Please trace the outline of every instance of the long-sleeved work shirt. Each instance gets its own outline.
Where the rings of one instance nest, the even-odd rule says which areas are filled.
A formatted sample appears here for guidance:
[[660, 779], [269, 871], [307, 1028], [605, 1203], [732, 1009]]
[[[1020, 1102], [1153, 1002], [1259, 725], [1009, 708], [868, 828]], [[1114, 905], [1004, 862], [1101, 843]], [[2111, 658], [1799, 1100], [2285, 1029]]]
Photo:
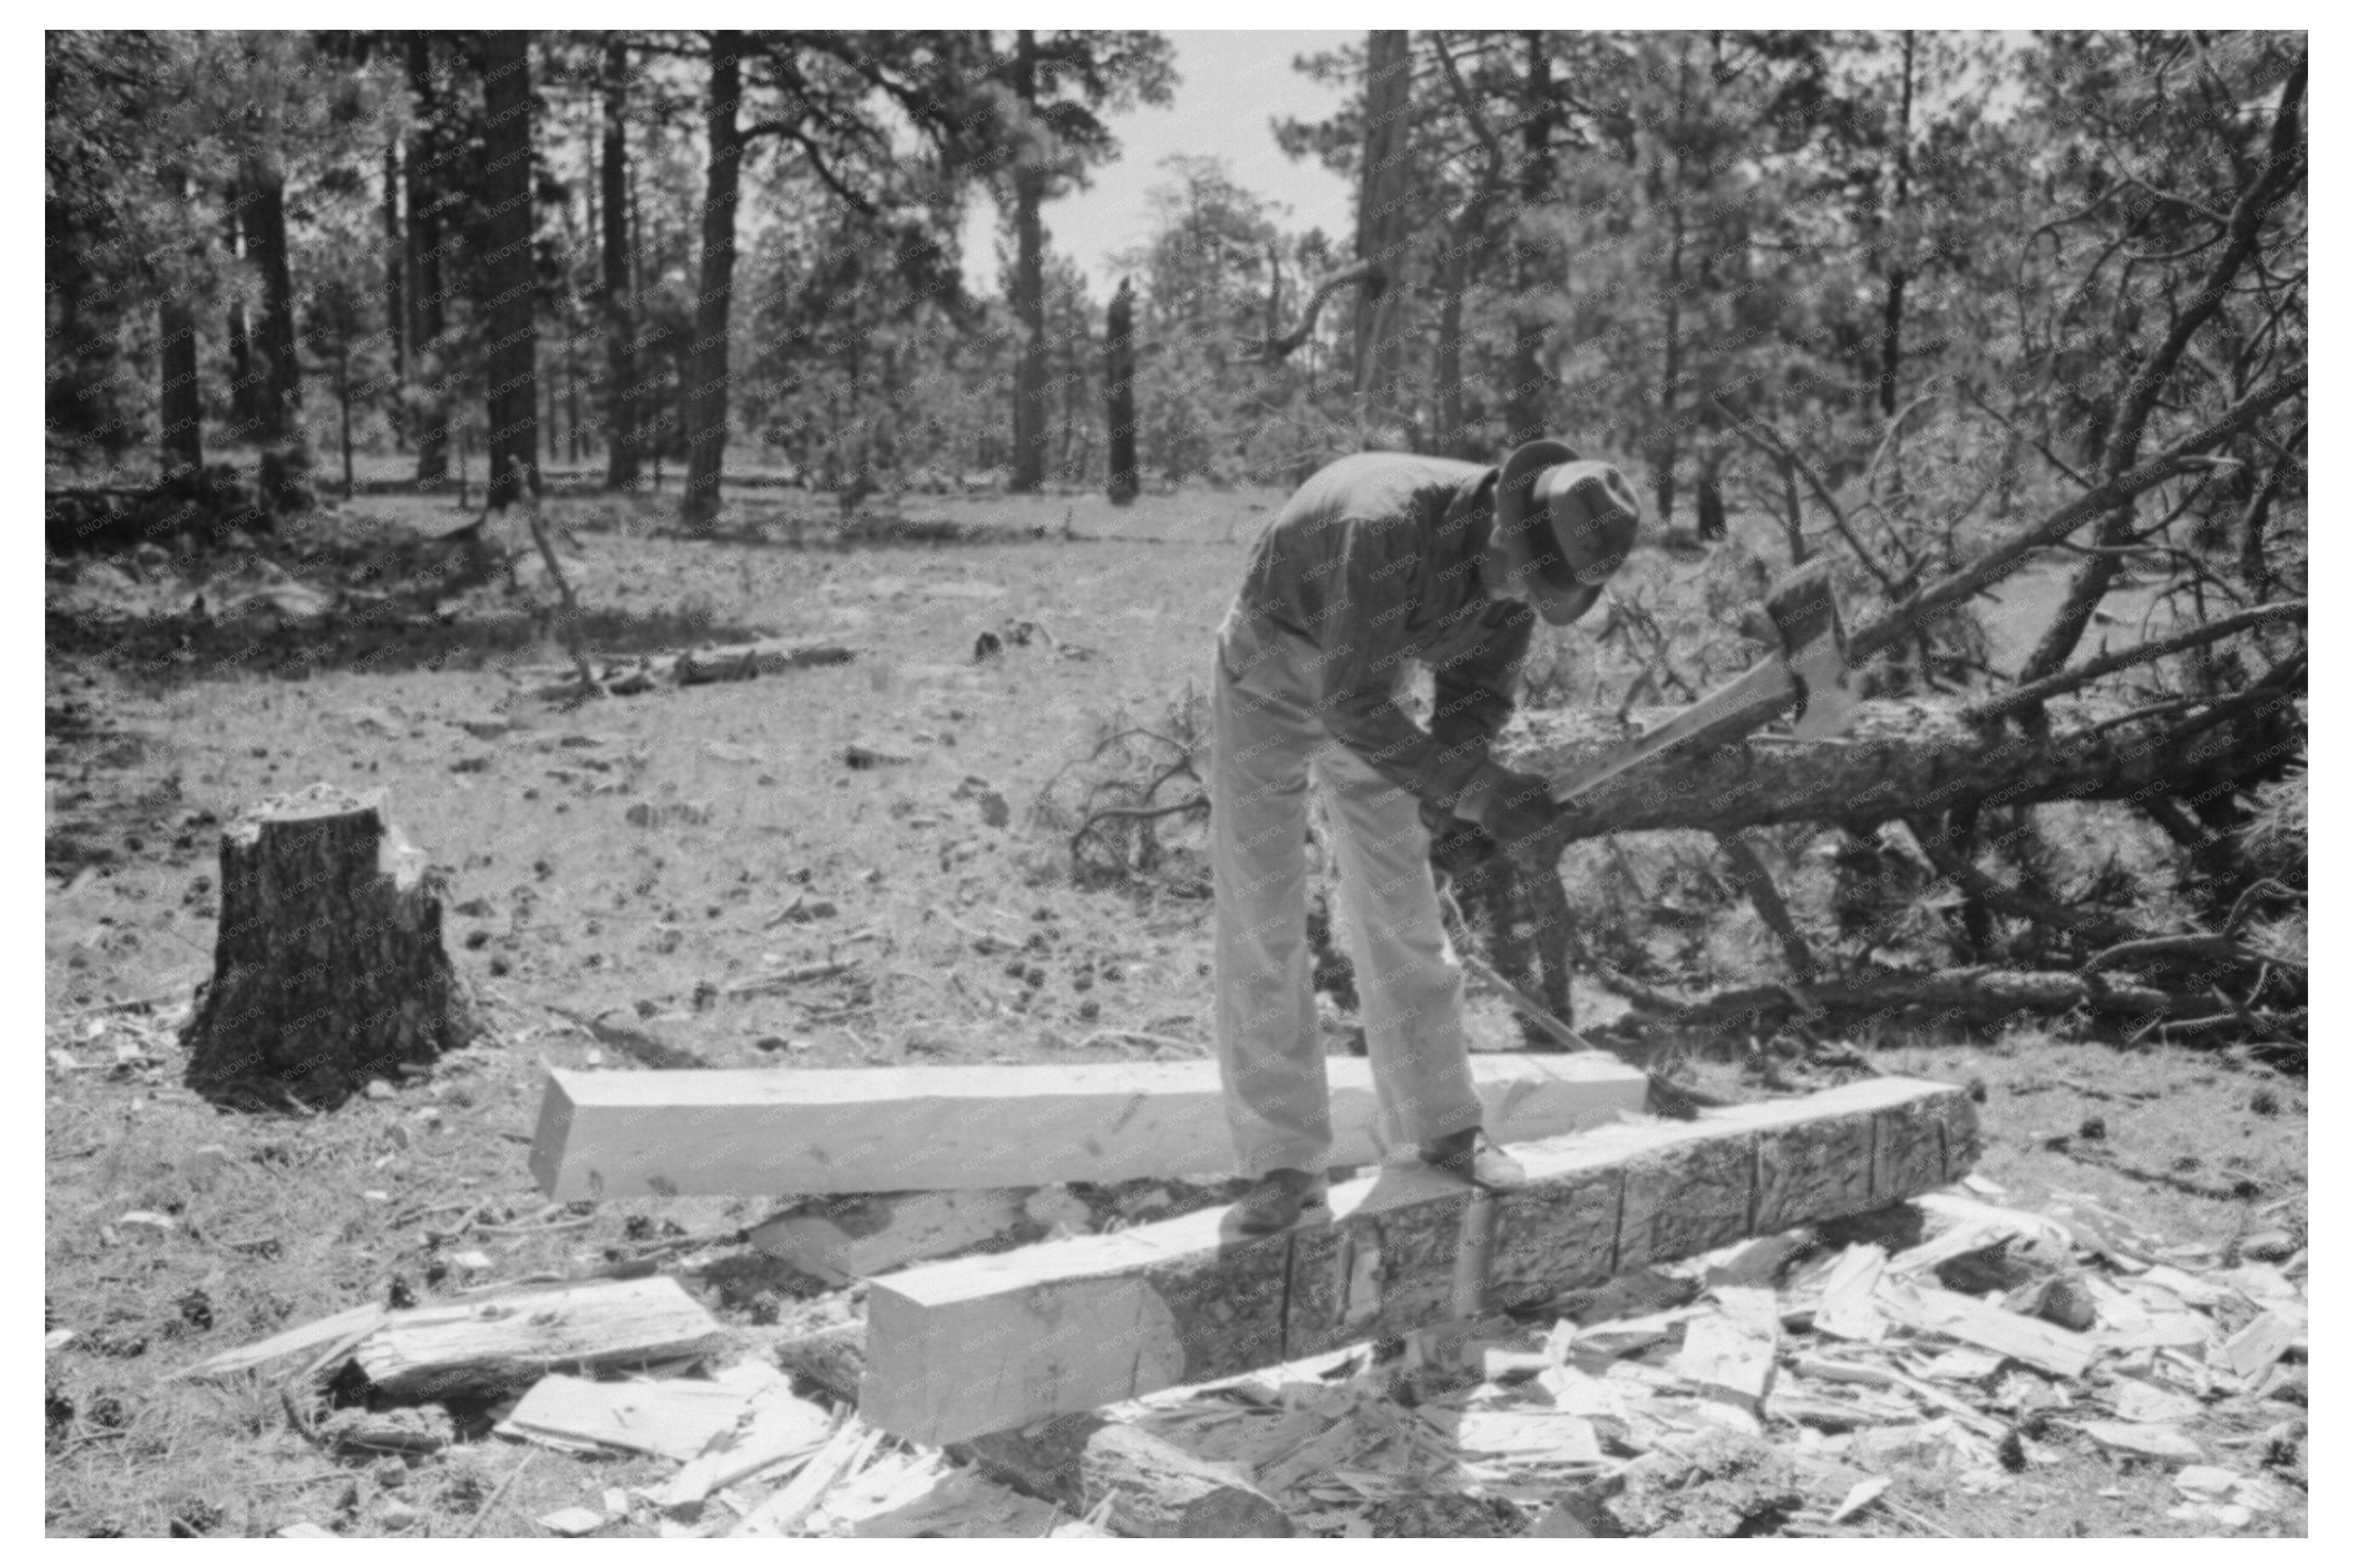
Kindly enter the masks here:
[[[1365, 453], [1340, 458], [1310, 477], [1271, 523], [1254, 548], [1236, 610], [1309, 640], [1315, 647], [1318, 700], [1326, 729], [1397, 785], [1437, 805], [1450, 803], [1484, 763], [1489, 742], [1512, 714], [1514, 678], [1530, 645], [1535, 612], [1526, 603], [1490, 596], [1481, 578], [1481, 560], [1491, 531], [1493, 468], [1458, 460], [1391, 453]], [[1436, 690], [1430, 729], [1419, 728], [1396, 700], [1409, 658], [1432, 670]]]

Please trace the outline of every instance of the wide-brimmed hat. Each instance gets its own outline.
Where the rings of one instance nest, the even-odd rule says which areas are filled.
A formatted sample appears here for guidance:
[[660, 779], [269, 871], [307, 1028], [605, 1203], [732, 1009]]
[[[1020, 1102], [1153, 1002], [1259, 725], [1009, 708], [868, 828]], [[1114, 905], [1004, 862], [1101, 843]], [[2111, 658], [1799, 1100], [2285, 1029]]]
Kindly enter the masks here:
[[1605, 462], [1580, 459], [1574, 450], [1559, 440], [1536, 439], [1515, 447], [1502, 466], [1494, 498], [1495, 528], [1512, 577], [1529, 585], [1538, 611], [1551, 625], [1569, 625], [1592, 606], [1605, 583], [1626, 562], [1639, 533], [1640, 503], [1630, 484], [1620, 469]]

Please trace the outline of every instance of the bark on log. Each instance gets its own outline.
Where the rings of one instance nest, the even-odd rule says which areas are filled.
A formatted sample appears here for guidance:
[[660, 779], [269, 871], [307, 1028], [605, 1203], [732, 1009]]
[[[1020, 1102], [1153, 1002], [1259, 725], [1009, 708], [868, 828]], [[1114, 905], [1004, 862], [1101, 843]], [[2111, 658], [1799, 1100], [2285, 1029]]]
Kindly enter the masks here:
[[[990, 1477], [1082, 1517], [1110, 1499], [1109, 1523], [1116, 1535], [1143, 1538], [1290, 1537], [1294, 1528], [1277, 1504], [1234, 1468], [1198, 1458], [1150, 1433], [1087, 1414], [1055, 1418], [1023, 1432], [995, 1433], [945, 1449], [950, 1458], [976, 1465]], [[855, 1404], [865, 1372], [864, 1323], [850, 1321], [776, 1346], [778, 1363], [839, 1399]]]
[[390, 823], [381, 791], [356, 797], [322, 783], [297, 795], [269, 797], [248, 808], [224, 830], [221, 842], [221, 910], [213, 976], [182, 1040], [190, 1054], [185, 1081], [209, 1099], [282, 1104], [288, 1093], [314, 1108], [338, 1105], [375, 1078], [391, 1078], [402, 1064], [425, 1065], [471, 1040], [477, 1029], [467, 996], [442, 947], [440, 882]]
[[[1853, 730], [1838, 739], [1810, 742], [1762, 733], [1704, 752], [1677, 750], [1629, 771], [1566, 806], [1561, 842], [1630, 831], [1672, 828], [1716, 832], [1788, 822], [1871, 822], [1977, 803], [1994, 806], [2064, 799], [2139, 800], [2248, 782], [2293, 760], [2292, 735], [2301, 731], [2292, 691], [2179, 741], [2179, 713], [2132, 720], [2129, 708], [2105, 701], [2052, 702], [2052, 734], [2040, 739], [1999, 727], [1970, 725], [1956, 705], [1907, 700], [1862, 703]], [[1525, 715], [1495, 742], [1498, 759], [1515, 768], [1557, 776], [1592, 762], [1673, 715], [1655, 710], [1635, 712], [1625, 729], [1598, 712], [1544, 711]]]

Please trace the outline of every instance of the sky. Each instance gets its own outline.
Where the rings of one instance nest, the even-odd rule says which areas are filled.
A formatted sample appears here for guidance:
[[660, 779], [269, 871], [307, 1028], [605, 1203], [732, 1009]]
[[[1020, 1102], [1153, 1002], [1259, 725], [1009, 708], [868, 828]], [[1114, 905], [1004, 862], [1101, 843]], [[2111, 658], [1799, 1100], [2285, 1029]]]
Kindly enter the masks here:
[[[1074, 258], [1089, 276], [1095, 299], [1106, 299], [1117, 283], [1107, 257], [1149, 237], [1147, 190], [1166, 177], [1157, 165], [1170, 154], [1211, 154], [1226, 158], [1239, 184], [1291, 209], [1282, 223], [1297, 231], [1319, 226], [1336, 238], [1353, 234], [1352, 195], [1345, 183], [1313, 159], [1294, 163], [1279, 150], [1270, 125], [1281, 116], [1320, 120], [1337, 107], [1345, 94], [1291, 68], [1293, 58], [1362, 39], [1362, 30], [1338, 31], [1171, 32], [1179, 79], [1168, 107], [1142, 107], [1107, 119], [1122, 147], [1118, 162], [1093, 170], [1090, 188], [1048, 203], [1042, 212], [1051, 248]], [[984, 196], [968, 214], [962, 241], [967, 281], [976, 290], [996, 291], [997, 214]]]

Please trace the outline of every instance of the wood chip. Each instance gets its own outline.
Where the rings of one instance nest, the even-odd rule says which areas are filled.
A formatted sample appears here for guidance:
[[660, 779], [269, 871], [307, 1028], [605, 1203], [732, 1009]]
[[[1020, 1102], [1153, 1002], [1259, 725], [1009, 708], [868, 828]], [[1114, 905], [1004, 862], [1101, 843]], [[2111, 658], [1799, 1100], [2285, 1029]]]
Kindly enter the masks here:
[[273, 1361], [371, 1332], [391, 1315], [386, 1308], [370, 1303], [290, 1330], [248, 1346], [222, 1353], [171, 1374], [164, 1379], [227, 1377]]
[[885, 1435], [854, 1415], [847, 1420], [785, 1487], [740, 1521], [729, 1533], [732, 1537], [775, 1537], [786, 1535], [815, 1508], [830, 1487], [862, 1466]]
[[1886, 1491], [1891, 1484], [1888, 1478], [1873, 1476], [1855, 1484], [1830, 1517], [1829, 1522], [1835, 1525], [1858, 1513]]
[[2203, 1465], [2189, 1465], [2178, 1471], [2172, 1479], [2177, 1489], [2190, 1495], [2220, 1500], [2229, 1497], [2241, 1479], [2236, 1472], [2224, 1468]]
[[2223, 1343], [2220, 1360], [2242, 1379], [2258, 1375], [2283, 1356], [2306, 1328], [2300, 1315], [2267, 1310]]
[[2154, 1425], [2189, 1420], [2200, 1415], [2203, 1408], [2198, 1400], [2135, 1377], [2118, 1377], [2106, 1390], [2111, 1406], [2122, 1421], [2137, 1425]]
[[575, 1506], [565, 1508], [539, 1517], [535, 1522], [555, 1534], [565, 1537], [579, 1537], [587, 1535], [603, 1527], [607, 1521], [607, 1515], [596, 1510]]
[[787, 1385], [758, 1390], [749, 1402], [740, 1423], [714, 1436], [661, 1489], [657, 1501], [667, 1510], [697, 1504], [712, 1491], [753, 1478], [818, 1451], [832, 1432], [831, 1419], [821, 1408], [793, 1394]]
[[1768, 1316], [1767, 1327], [1720, 1312], [1693, 1320], [1686, 1327], [1684, 1342], [1673, 1363], [1676, 1372], [1697, 1386], [1706, 1397], [1725, 1400], [1753, 1412], [1760, 1410], [1773, 1378], [1778, 1343], [1778, 1316]]
[[1538, 1375], [1535, 1384], [1547, 1394], [1557, 1410], [1585, 1417], [1604, 1416], [1622, 1419], [1628, 1414], [1624, 1394], [1609, 1382], [1593, 1377], [1572, 1366], [1555, 1367]]
[[674, 1380], [604, 1383], [559, 1374], [544, 1377], [531, 1388], [497, 1430], [501, 1435], [532, 1440], [548, 1437], [568, 1445], [586, 1445], [683, 1461], [694, 1458], [718, 1436], [734, 1426], [751, 1401], [747, 1390], [713, 1382]]
[[1515, 1460], [1575, 1465], [1599, 1465], [1603, 1458], [1591, 1421], [1564, 1411], [1537, 1409], [1518, 1411], [1466, 1411], [1457, 1419], [1454, 1440], [1462, 1452], [1505, 1457]]
[[1075, 1523], [1051, 1503], [1024, 1496], [972, 1470], [962, 1470], [933, 1480], [922, 1495], [852, 1521], [851, 1534], [860, 1539], [903, 1539], [923, 1536], [944, 1538], [1037, 1538], [1060, 1533]]
[[2089, 1422], [2082, 1424], [2082, 1429], [2105, 1447], [2120, 1452], [2147, 1458], [2197, 1461], [2204, 1458], [2201, 1449], [2178, 1428], [2170, 1425], [2120, 1422]]
[[1845, 1249], [1827, 1276], [1811, 1323], [1816, 1332], [1865, 1343], [1875, 1342], [1885, 1337], [1886, 1321], [1873, 1300], [1887, 1264], [1885, 1250], [1873, 1244], [1854, 1244]]
[[1874, 1300], [1889, 1317], [1915, 1331], [1941, 1334], [1986, 1348], [2063, 1377], [2081, 1376], [2094, 1355], [2094, 1343], [2084, 1335], [2037, 1320], [2024, 1318], [1953, 1291], [1883, 1280]]

